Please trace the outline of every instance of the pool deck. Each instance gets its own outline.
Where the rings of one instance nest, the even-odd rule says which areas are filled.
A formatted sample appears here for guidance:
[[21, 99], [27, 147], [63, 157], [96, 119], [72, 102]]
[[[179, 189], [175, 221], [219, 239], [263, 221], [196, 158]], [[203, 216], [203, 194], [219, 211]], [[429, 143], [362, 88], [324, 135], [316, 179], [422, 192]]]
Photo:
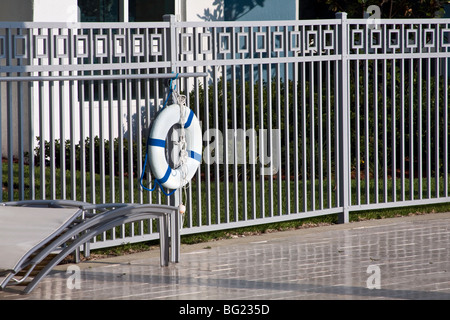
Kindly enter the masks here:
[[182, 245], [180, 262], [166, 267], [159, 267], [159, 249], [119, 257], [83, 262], [77, 265], [60, 265], [43, 280], [30, 295], [20, 294], [22, 287], [9, 287], [0, 292], [0, 300], [162, 300], [176, 299], [189, 300], [270, 300], [377, 299], [450, 300], [450, 213], [434, 213], [407, 217], [372, 220], [336, 225], [323, 226], [227, 239], [192, 245]]

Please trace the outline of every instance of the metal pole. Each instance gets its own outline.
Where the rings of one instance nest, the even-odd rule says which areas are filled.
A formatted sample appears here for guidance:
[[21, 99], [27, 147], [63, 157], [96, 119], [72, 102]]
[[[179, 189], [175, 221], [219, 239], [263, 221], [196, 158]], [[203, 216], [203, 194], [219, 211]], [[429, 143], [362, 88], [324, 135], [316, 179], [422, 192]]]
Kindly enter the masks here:
[[350, 202], [349, 198], [350, 182], [350, 154], [349, 156], [350, 146], [349, 106], [348, 91], [348, 68], [347, 45], [347, 13], [337, 13], [336, 18], [341, 19], [339, 38], [341, 59], [339, 63], [339, 76], [340, 80], [339, 89], [339, 100], [338, 104], [339, 116], [338, 130], [339, 144], [339, 167], [339, 180], [336, 182], [339, 189], [339, 205], [343, 211], [338, 215], [338, 223], [349, 223], [349, 210]]
[[[176, 70], [176, 65], [175, 67], [177, 56], [176, 51], [177, 45], [176, 47], [177, 31], [175, 25], [176, 20], [174, 15], [164, 15], [163, 20], [170, 23], [168, 38], [169, 47], [168, 50], [168, 59], [171, 63], [171, 67], [172, 77]], [[174, 219], [171, 222], [171, 237], [178, 235], [178, 238], [175, 240], [178, 242], [177, 251], [175, 248], [171, 248], [171, 262], [178, 262], [180, 254], [179, 247], [180, 249], [180, 237], [179, 239], [180, 229], [181, 229], [179, 212], [177, 212]], [[169, 197], [169, 204], [172, 206], [179, 207], [181, 200], [181, 193], [182, 191], [180, 187], [179, 192], [174, 192], [174, 194]], [[172, 143], [169, 143], [169, 147], [168, 154], [171, 155], [173, 146]], [[175, 233], [175, 228], [179, 230]]]

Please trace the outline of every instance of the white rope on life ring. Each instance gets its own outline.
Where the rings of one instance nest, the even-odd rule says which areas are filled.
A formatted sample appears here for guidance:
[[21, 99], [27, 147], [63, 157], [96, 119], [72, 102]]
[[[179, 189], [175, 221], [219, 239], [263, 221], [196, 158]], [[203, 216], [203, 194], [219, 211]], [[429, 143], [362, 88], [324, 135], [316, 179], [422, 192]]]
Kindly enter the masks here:
[[[202, 134], [199, 121], [192, 110], [185, 106], [180, 106], [177, 104], [172, 104], [161, 111], [153, 122], [149, 137], [148, 145], [149, 149], [149, 158], [151, 170], [154, 176], [162, 186], [171, 189], [177, 189], [183, 187], [186, 183], [190, 181], [196, 172], [201, 161], [202, 153]], [[166, 137], [169, 131], [175, 124], [180, 123], [182, 107], [184, 108], [185, 122], [183, 123], [186, 137], [186, 150], [188, 156], [184, 165], [187, 170], [184, 173], [182, 166], [174, 169], [170, 167], [166, 159], [165, 153]]]

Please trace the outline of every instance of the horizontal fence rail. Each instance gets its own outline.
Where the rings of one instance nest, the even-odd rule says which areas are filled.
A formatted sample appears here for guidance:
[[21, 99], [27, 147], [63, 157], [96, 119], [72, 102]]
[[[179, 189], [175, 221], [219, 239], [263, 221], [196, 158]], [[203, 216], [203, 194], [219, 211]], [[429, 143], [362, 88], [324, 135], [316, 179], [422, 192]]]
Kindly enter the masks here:
[[[71, 199], [97, 203], [114, 202], [174, 204], [183, 201], [187, 205], [182, 234], [186, 234], [335, 214], [345, 223], [352, 211], [444, 202], [449, 202], [449, 94], [450, 24], [446, 19], [408, 20], [379, 20], [347, 19], [345, 13], [332, 20], [242, 22], [177, 22], [172, 15], [157, 23], [89, 23], [73, 24], [41, 23], [0, 23], [0, 112], [2, 165], [0, 194], [3, 200], [42, 199]], [[153, 184], [151, 171], [143, 167], [148, 129], [160, 108], [170, 102], [170, 80], [199, 118], [202, 128], [203, 152], [201, 165], [188, 187], [168, 198], [159, 191], [149, 192], [140, 187], [138, 179], [145, 170], [145, 183]], [[156, 225], [152, 220], [117, 227], [92, 241], [92, 249], [157, 238]], [[167, 140], [176, 141], [178, 132], [175, 127]], [[177, 148], [175, 143], [166, 156], [176, 155]]]

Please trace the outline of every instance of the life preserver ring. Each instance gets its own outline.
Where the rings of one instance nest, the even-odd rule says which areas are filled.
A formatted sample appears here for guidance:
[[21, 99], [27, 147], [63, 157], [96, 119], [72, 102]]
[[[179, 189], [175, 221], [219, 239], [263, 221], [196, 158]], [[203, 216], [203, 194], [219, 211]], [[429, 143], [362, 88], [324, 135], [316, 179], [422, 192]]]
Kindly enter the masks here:
[[188, 158], [186, 162], [187, 173], [184, 179], [181, 166], [177, 168], [171, 168], [166, 159], [165, 151], [166, 141], [166, 137], [170, 129], [176, 124], [180, 123], [181, 109], [177, 103], [164, 108], [157, 116], [152, 125], [148, 140], [150, 168], [154, 176], [162, 186], [171, 189], [176, 189], [184, 186], [189, 181], [190, 181], [196, 172], [201, 161], [202, 153], [202, 134], [199, 121], [192, 110], [183, 105], [184, 110], [185, 120], [184, 125]]

